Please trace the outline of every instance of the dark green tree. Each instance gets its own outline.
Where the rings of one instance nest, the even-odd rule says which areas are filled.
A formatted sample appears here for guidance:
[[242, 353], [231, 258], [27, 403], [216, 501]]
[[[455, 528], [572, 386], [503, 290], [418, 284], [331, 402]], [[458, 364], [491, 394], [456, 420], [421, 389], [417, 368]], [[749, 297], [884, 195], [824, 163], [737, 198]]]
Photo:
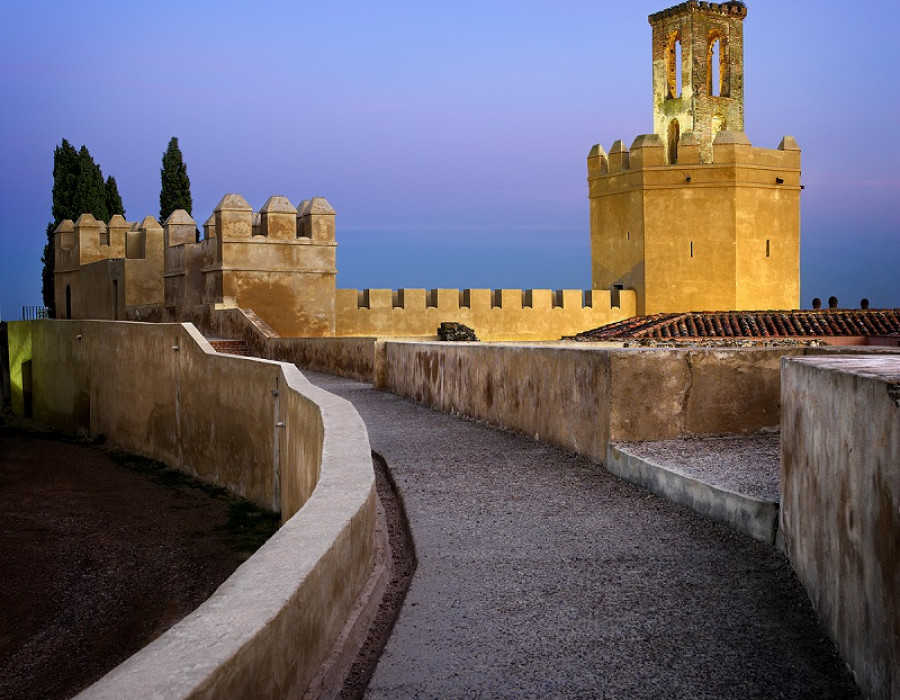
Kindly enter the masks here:
[[84, 145], [79, 152], [79, 176], [76, 191], [75, 209], [78, 213], [72, 212], [75, 219], [83, 213], [89, 213], [99, 221], [107, 222], [109, 218], [106, 203], [106, 186], [100, 167], [96, 164]]
[[106, 203], [107, 211], [110, 217], [117, 214], [125, 217], [125, 211], [123, 203], [117, 187], [116, 179], [112, 176], [109, 176], [106, 181], [105, 187]]
[[[48, 225], [46, 231], [47, 240], [42, 257], [42, 296], [44, 305], [50, 307], [51, 316], [55, 316], [54, 293], [54, 276], [55, 260], [54, 231], [65, 218], [76, 221], [82, 213], [90, 213], [98, 220], [106, 222], [109, 218], [109, 210], [107, 206], [108, 192], [100, 167], [96, 164], [85, 145], [78, 151], [64, 138], [54, 152], [52, 204], [51, 210], [53, 219]], [[113, 186], [108, 190], [115, 193], [119, 207], [124, 212], [114, 179], [110, 178]]]
[[78, 218], [73, 214], [75, 207], [75, 199], [79, 174], [79, 152], [64, 138], [59, 146], [54, 150], [54, 157], [52, 203], [52, 215], [56, 225], [65, 218]]
[[192, 214], [192, 199], [190, 189], [190, 182], [178, 143], [178, 138], [172, 137], [162, 159], [160, 203], [160, 223], [164, 222], [172, 212], [178, 209], [183, 209]]

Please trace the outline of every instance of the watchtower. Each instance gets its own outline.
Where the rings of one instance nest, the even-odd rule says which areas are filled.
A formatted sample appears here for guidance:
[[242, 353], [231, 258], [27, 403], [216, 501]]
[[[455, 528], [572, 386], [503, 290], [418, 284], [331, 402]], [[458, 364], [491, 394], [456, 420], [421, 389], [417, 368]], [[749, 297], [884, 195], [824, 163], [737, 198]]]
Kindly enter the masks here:
[[608, 154], [598, 143], [588, 155], [588, 178], [591, 213], [592, 289], [634, 289], [638, 314], [690, 311], [792, 309], [799, 305], [800, 197], [800, 150], [794, 138], [786, 135], [777, 149], [754, 148], [743, 130], [743, 21], [748, 11], [742, 2], [710, 3], [692, 0], [649, 16], [653, 46], [654, 133], [637, 136], [629, 149], [623, 141], [614, 142]]
[[692, 0], [652, 15], [648, 17], [652, 31], [654, 132], [660, 136], [666, 147], [666, 163], [677, 163], [677, 149], [681, 133], [694, 133], [700, 148], [700, 160], [705, 163], [712, 161], [712, 144], [718, 130], [744, 131], [743, 27], [747, 9], [743, 2], [709, 3]]

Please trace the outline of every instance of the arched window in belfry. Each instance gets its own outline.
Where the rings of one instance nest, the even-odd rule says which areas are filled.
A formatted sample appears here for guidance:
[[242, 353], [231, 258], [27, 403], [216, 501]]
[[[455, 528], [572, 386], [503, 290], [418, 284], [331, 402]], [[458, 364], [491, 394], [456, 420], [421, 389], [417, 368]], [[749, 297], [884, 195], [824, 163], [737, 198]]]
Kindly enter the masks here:
[[679, 31], [670, 33], [667, 44], [666, 55], [666, 63], [667, 99], [680, 97], [682, 93], [682, 52], [681, 35]]
[[727, 54], [724, 37], [718, 32], [714, 32], [710, 35], [707, 54], [707, 87], [708, 95], [714, 97], [728, 97], [728, 73]]
[[669, 164], [673, 164], [677, 163], [678, 157], [678, 145], [680, 137], [680, 126], [677, 119], [672, 119], [669, 123], [668, 129], [667, 148], [667, 161]]

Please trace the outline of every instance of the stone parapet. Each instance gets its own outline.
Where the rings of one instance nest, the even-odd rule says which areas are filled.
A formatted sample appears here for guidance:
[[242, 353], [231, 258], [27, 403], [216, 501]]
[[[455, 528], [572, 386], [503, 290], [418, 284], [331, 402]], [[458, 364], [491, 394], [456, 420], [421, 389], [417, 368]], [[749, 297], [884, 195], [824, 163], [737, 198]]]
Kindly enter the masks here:
[[743, 18], [747, 16], [747, 8], [744, 2], [734, 0], [722, 3], [713, 3], [694, 0], [690, 0], [661, 11], [649, 15], [648, 21], [652, 24], [664, 19], [681, 15], [690, 11], [707, 13], [713, 15], [735, 16]]
[[900, 455], [900, 356], [878, 355], [855, 357], [821, 357], [783, 360], [781, 399], [782, 471], [781, 529], [787, 555], [825, 627], [852, 670], [865, 698], [900, 698]]
[[619, 293], [618, 305], [613, 305], [611, 292], [607, 290], [491, 289], [362, 289], [338, 289], [336, 293], [336, 335], [343, 336], [411, 337], [435, 337], [439, 323], [450, 321], [462, 323], [473, 328], [480, 339], [489, 340], [556, 340], [595, 320], [603, 324], [626, 318], [635, 305], [634, 293], [625, 289]]
[[[778, 176], [764, 178], [767, 185], [800, 188], [801, 151], [794, 137], [784, 136], [777, 149], [766, 149], [752, 146], [745, 133], [723, 130], [718, 133], [713, 143], [713, 154], [710, 162], [701, 162], [695, 134], [685, 134], [680, 137], [677, 159], [672, 163], [666, 163], [662, 139], [656, 134], [637, 135], [629, 150], [620, 139], [615, 141], [608, 154], [600, 144], [594, 144], [588, 155], [588, 181], [591, 186], [590, 197], [619, 190], [621, 181], [614, 178], [630, 174], [641, 175], [655, 184], [667, 184], [680, 186], [722, 179], [711, 174], [722, 170], [720, 166], [741, 166], [747, 169], [760, 169], [778, 171]], [[684, 176], [674, 180], [669, 174], [683, 173], [686, 167], [693, 168], [690, 181]], [[782, 182], [777, 182], [776, 177], [781, 177]]]

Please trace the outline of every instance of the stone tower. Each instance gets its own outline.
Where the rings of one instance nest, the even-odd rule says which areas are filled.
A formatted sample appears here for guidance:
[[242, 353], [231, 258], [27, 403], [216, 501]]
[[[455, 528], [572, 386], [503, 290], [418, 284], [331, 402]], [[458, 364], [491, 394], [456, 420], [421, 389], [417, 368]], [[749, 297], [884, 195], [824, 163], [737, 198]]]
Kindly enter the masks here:
[[638, 314], [696, 311], [791, 309], [799, 306], [800, 196], [800, 150], [793, 138], [786, 135], [777, 149], [754, 148], [743, 130], [743, 23], [747, 10], [741, 1], [720, 4], [690, 1], [650, 16], [653, 45], [654, 133], [636, 136], [630, 148], [622, 141], [614, 142], [609, 152], [595, 144], [588, 157], [593, 289], [634, 289]]
[[700, 148], [701, 162], [710, 162], [712, 158], [712, 143], [718, 130], [744, 131], [743, 22], [748, 12], [743, 2], [709, 3], [692, 0], [649, 16], [652, 35], [654, 132], [660, 136], [666, 148], [666, 163], [677, 162], [677, 149], [681, 133], [694, 133]]

